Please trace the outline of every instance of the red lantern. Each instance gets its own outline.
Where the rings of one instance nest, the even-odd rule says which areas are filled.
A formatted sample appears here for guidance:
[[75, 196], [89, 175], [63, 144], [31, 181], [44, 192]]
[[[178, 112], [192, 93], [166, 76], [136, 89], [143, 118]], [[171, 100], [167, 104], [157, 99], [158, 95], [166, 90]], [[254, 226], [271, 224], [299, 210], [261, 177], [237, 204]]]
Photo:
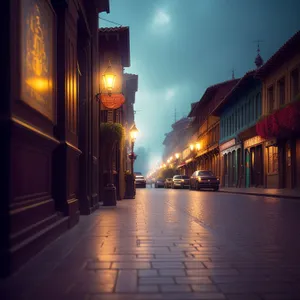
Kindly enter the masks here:
[[124, 104], [125, 100], [125, 98], [123, 94], [110, 94], [112, 95], [105, 94], [101, 94], [100, 98], [102, 103], [106, 108], [111, 109], [116, 109], [120, 107]]

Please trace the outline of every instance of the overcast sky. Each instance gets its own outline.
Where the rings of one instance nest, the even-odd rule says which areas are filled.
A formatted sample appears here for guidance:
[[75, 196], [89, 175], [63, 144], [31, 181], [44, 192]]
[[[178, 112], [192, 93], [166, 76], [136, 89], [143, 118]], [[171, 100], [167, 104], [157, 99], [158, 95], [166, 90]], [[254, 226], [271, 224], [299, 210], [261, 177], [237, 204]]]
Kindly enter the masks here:
[[[254, 62], [257, 45], [254, 41], [261, 40], [261, 55], [265, 61], [289, 38], [300, 29], [300, 0], [110, 0], [110, 14], [102, 13], [101, 17], [130, 27], [130, 41], [131, 67], [124, 72], [139, 74], [139, 89], [136, 95], [136, 124], [140, 132], [135, 146], [143, 146], [151, 149], [151, 165], [160, 159], [163, 149], [162, 142], [165, 134], [171, 130], [171, 125], [174, 121], [174, 112], [176, 107], [178, 119], [188, 114], [191, 103], [199, 100], [208, 86], [220, 82], [231, 79], [233, 67], [237, 78], [249, 70], [255, 68]], [[100, 27], [111, 27], [116, 25], [100, 20]]]

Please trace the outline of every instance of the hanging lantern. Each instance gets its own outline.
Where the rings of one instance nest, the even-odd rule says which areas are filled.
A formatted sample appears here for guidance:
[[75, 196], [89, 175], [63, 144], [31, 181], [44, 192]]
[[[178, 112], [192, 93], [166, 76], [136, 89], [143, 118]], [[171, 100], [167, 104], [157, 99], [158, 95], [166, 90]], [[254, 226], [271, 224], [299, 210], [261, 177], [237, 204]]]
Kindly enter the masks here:
[[108, 93], [109, 94], [111, 94], [113, 90], [115, 84], [116, 76], [112, 69], [112, 67], [110, 62], [109, 60], [109, 64], [106, 70], [102, 76], [103, 78], [105, 89]]

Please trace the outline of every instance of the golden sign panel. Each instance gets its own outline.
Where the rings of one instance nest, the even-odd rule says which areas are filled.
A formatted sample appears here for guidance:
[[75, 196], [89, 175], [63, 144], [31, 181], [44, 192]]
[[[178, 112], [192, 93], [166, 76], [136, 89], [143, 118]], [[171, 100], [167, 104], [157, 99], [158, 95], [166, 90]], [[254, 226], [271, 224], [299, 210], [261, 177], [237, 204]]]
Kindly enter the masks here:
[[221, 152], [235, 145], [236, 143], [235, 137], [234, 139], [232, 139], [224, 143], [219, 146], [220, 152]]
[[47, 0], [21, 0], [21, 15], [21, 100], [53, 121], [53, 108], [55, 96], [54, 77], [54, 43], [53, 39], [54, 29], [54, 15], [51, 6]]
[[248, 148], [256, 145], [261, 143], [265, 141], [262, 137], [258, 136], [254, 136], [256, 137], [253, 137], [244, 141], [244, 148]]

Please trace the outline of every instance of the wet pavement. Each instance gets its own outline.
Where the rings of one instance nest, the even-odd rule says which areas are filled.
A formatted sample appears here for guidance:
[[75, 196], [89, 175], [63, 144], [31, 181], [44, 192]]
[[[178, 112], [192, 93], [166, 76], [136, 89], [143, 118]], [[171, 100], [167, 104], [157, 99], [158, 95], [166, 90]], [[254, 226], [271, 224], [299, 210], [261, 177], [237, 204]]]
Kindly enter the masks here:
[[151, 189], [138, 189], [136, 199], [119, 201], [117, 208], [103, 207], [90, 216], [81, 217], [80, 223], [53, 243], [31, 261], [17, 274], [4, 282], [0, 283], [1, 299], [35, 299], [114, 300], [197, 299], [260, 300], [300, 299], [300, 201], [254, 196], [202, 191]]

